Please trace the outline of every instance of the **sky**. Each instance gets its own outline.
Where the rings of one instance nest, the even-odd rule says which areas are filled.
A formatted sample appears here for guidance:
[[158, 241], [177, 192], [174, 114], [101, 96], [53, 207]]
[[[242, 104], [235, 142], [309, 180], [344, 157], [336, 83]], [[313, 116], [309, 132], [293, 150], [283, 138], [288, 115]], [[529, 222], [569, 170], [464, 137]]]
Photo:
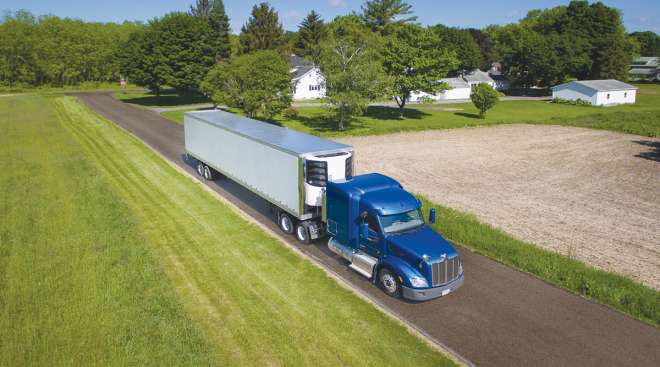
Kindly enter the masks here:
[[[0, 0], [0, 11], [25, 9], [36, 15], [52, 14], [62, 17], [80, 18], [87, 21], [120, 22], [127, 20], [136, 20], [145, 21], [172, 11], [187, 11], [194, 0], [123, 0], [101, 1], [79, 0]], [[413, 7], [414, 15], [418, 16], [418, 22], [424, 25], [441, 23], [450, 26], [481, 28], [490, 24], [503, 24], [515, 22], [526, 15], [528, 10], [546, 8], [569, 3], [568, 0], [493, 0], [486, 1], [468, 0], [407, 0]], [[316, 10], [326, 20], [330, 20], [336, 16], [360, 10], [363, 0], [270, 0], [269, 2], [279, 13], [281, 22], [286, 30], [296, 30], [299, 23], [309, 11]], [[625, 27], [629, 32], [650, 30], [660, 34], [660, 0], [602, 0], [605, 4], [622, 10]], [[225, 0], [226, 10], [230, 18], [233, 32], [238, 33], [250, 14], [252, 6], [262, 1], [234, 0]]]

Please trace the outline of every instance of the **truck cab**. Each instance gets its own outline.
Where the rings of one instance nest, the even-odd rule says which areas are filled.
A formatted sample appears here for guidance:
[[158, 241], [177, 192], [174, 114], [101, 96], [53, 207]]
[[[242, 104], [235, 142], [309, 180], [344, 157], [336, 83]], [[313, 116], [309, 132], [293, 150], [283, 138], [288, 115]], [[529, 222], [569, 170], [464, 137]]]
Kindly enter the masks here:
[[[443, 296], [461, 286], [463, 282], [463, 270], [458, 252], [439, 234], [431, 228], [422, 215], [420, 202], [403, 188], [396, 180], [380, 174], [373, 173], [353, 177], [352, 179], [328, 182], [325, 192], [323, 217], [329, 235], [328, 248], [351, 263], [349, 267], [378, 284], [387, 295], [421, 301]], [[435, 211], [429, 214], [430, 222], [434, 221]]]

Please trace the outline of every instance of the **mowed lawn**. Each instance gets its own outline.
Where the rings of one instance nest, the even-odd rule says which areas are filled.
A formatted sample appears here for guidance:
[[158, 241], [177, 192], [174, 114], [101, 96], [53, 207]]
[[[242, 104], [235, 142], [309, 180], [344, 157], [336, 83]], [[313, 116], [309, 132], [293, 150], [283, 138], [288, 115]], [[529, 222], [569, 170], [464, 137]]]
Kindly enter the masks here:
[[[550, 103], [546, 101], [501, 101], [492, 110], [488, 111], [485, 119], [478, 118], [478, 110], [470, 103], [464, 103], [433, 105], [410, 105], [405, 109], [404, 118], [400, 118], [397, 108], [372, 106], [368, 110], [365, 115], [357, 118], [342, 131], [336, 131], [336, 123], [328, 115], [327, 109], [323, 107], [296, 107], [300, 115], [296, 118], [275, 117], [273, 122], [289, 128], [327, 137], [386, 134], [399, 132], [496, 125], [510, 123], [553, 124], [601, 129], [654, 137], [660, 137], [660, 85], [645, 84], [639, 86], [637, 104], [611, 107], [577, 106]], [[162, 115], [175, 122], [182, 123], [184, 110], [163, 112]], [[436, 110], [440, 108], [453, 110]]]
[[347, 290], [323, 272], [241, 216], [116, 126], [92, 113], [71, 97], [44, 98], [37, 95], [0, 99], [0, 180], [2, 221], [0, 225], [0, 360], [7, 365], [404, 365], [425, 366], [453, 365], [450, 360], [408, 332], [405, 328]]
[[63, 128], [49, 99], [35, 95], [0, 98], [0, 366], [158, 365], [208, 365], [213, 360], [211, 350], [198, 327], [194, 326], [181, 305], [160, 264], [152, 256], [134, 215], [68, 132]]

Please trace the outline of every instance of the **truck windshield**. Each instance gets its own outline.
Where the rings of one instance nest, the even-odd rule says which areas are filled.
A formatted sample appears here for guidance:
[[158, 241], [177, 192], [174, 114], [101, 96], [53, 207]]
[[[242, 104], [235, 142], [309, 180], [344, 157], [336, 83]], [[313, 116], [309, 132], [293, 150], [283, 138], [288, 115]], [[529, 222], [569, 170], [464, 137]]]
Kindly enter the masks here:
[[424, 224], [423, 218], [419, 209], [415, 209], [407, 212], [391, 215], [384, 216], [380, 216], [381, 224], [385, 233], [393, 233], [403, 231], [414, 228], [420, 226]]

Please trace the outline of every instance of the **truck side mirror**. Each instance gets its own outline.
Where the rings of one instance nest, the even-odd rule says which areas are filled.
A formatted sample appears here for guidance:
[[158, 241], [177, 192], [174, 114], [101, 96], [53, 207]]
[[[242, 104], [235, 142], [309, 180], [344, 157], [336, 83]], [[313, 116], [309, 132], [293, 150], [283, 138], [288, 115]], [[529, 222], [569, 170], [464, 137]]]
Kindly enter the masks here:
[[362, 238], [366, 240], [367, 239], [369, 238], [369, 230], [368, 223], [364, 222], [360, 224], [360, 234]]
[[434, 208], [430, 208], [429, 213], [429, 223], [431, 224], [435, 224], [436, 220], [436, 209]]

